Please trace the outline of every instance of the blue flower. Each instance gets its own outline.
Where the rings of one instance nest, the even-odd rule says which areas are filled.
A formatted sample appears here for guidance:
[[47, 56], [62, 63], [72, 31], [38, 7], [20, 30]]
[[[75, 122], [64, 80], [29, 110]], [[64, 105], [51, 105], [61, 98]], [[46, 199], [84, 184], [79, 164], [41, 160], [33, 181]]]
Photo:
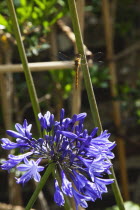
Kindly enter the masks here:
[[25, 153], [21, 155], [15, 156], [11, 154], [8, 155], [9, 160], [1, 162], [4, 164], [0, 167], [4, 170], [8, 170], [9, 171], [21, 162], [24, 158], [29, 156], [33, 154], [32, 152], [27, 152], [29, 153]]
[[28, 181], [33, 178], [36, 182], [39, 182], [41, 177], [39, 173], [40, 172], [44, 170], [44, 167], [42, 166], [38, 166], [39, 162], [40, 164], [41, 158], [39, 158], [36, 162], [33, 160], [28, 161], [28, 160], [25, 156], [24, 161], [25, 164], [21, 164], [16, 168], [20, 171], [27, 171], [26, 173], [19, 178], [17, 179], [17, 183], [21, 183], [23, 184], [27, 182]]
[[[14, 168], [25, 173], [21, 177], [17, 178], [17, 183], [25, 183], [32, 179], [39, 182], [41, 177], [40, 172], [44, 170], [45, 167], [41, 166], [42, 158], [46, 163], [46, 168], [51, 162], [55, 163], [55, 167], [56, 169], [54, 173], [55, 179], [55, 187], [54, 200], [59, 206], [63, 206], [65, 202], [64, 195], [74, 198], [77, 210], [79, 205], [84, 208], [88, 207], [87, 201], [94, 201], [98, 198], [102, 199], [102, 194], [107, 192], [107, 185], [113, 183], [113, 179], [105, 179], [104, 174], [111, 174], [110, 169], [112, 166], [110, 159], [114, 158], [114, 155], [112, 151], [116, 144], [109, 141], [110, 134], [105, 131], [97, 136], [97, 132], [98, 128], [94, 128], [91, 132], [84, 128], [84, 120], [86, 116], [86, 113], [82, 113], [73, 115], [72, 118], [65, 118], [65, 111], [63, 108], [60, 113], [60, 121], [54, 121], [54, 115], [48, 111], [45, 115], [39, 114], [39, 120], [42, 131], [42, 136], [36, 139], [32, 136], [31, 129], [32, 125], [28, 125], [27, 120], [24, 120], [23, 126], [17, 123], [15, 127], [17, 131], [8, 130], [7, 134], [15, 138], [15, 143], [6, 138], [1, 139], [2, 144], [1, 145], [3, 149], [10, 150], [16, 148], [20, 155], [9, 155], [7, 161], [3, 161], [1, 168], [9, 171]], [[60, 173], [60, 180], [58, 185], [57, 174], [55, 175], [56, 171]]]
[[44, 130], [44, 129], [49, 132], [49, 130], [50, 132], [54, 123], [54, 116], [55, 115], [51, 114], [48, 110], [44, 116], [40, 113], [38, 115], [40, 122], [42, 130]]
[[32, 137], [32, 133], [31, 135], [30, 131], [32, 127], [31, 123], [29, 126], [28, 124], [26, 118], [23, 123], [23, 125], [22, 125], [18, 123], [16, 123], [15, 127], [17, 131], [17, 132], [11, 130], [7, 130], [7, 134], [12, 137], [21, 139], [25, 140], [27, 139], [31, 139]]
[[20, 163], [20, 161], [14, 161], [11, 159], [10, 159], [6, 161], [2, 161], [3, 165], [0, 167], [4, 170], [8, 170], [6, 171], [10, 172], [10, 170], [16, 166], [16, 165]]

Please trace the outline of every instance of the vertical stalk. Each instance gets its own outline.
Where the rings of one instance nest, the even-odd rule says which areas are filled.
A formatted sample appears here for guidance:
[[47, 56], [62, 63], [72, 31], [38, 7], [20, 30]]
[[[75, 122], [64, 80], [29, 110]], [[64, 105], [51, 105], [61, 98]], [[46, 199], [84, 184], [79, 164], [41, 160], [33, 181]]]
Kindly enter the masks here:
[[[81, 105], [81, 98], [82, 88], [83, 76], [82, 71], [79, 70], [78, 75], [79, 73], [78, 83], [78, 87], [76, 90], [75, 85], [75, 81], [72, 83], [74, 83], [73, 86], [74, 90], [72, 94], [72, 105], [71, 109], [72, 115], [75, 114], [76, 114], [80, 113]], [[79, 19], [80, 26], [82, 35], [83, 35], [84, 25], [84, 12], [85, 0], [77, 0], [76, 3], [77, 7], [77, 11]], [[75, 49], [76, 54], [77, 52], [77, 50], [75, 44], [76, 46], [76, 42], [74, 45]], [[78, 9], [79, 7], [79, 11]], [[76, 104], [75, 102], [76, 100]]]
[[30, 210], [35, 202], [40, 192], [44, 186], [51, 173], [53, 173], [55, 165], [54, 163], [50, 163], [41, 179], [34, 192], [27, 205], [25, 209], [26, 210]]
[[[104, 27], [105, 37], [107, 54], [108, 64], [110, 75], [111, 76], [110, 83], [110, 90], [112, 98], [116, 98], [118, 97], [117, 84], [116, 63], [111, 59], [114, 57], [113, 42], [113, 32], [114, 34], [113, 27], [113, 22], [111, 22], [112, 18], [110, 14], [110, 4], [108, 0], [102, 0], [102, 11], [103, 15]], [[123, 134], [122, 132], [122, 128], [120, 102], [117, 100], [112, 100], [113, 114], [113, 119], [116, 131], [117, 131], [117, 134], [119, 134], [117, 138], [117, 147], [118, 153], [121, 182], [122, 190], [122, 194], [124, 198], [124, 200], [129, 200], [128, 180], [127, 173], [126, 163], [125, 148], [125, 142], [123, 138], [121, 137], [119, 137]]]
[[70, 10], [73, 26], [74, 31], [75, 35], [78, 52], [79, 53], [82, 55], [82, 66], [83, 74], [85, 82], [85, 84], [87, 91], [89, 101], [90, 105], [90, 107], [93, 119], [96, 127], [97, 125], [98, 129], [99, 134], [102, 130], [102, 127], [99, 114], [95, 97], [91, 81], [90, 77], [89, 70], [87, 62], [86, 57], [84, 50], [84, 46], [81, 33], [78, 17], [76, 8], [75, 1], [73, 0], [68, 0]]
[[11, 18], [16, 39], [19, 52], [22, 63], [25, 76], [28, 89], [31, 101], [32, 104], [35, 117], [36, 123], [38, 127], [39, 134], [41, 135], [40, 125], [39, 124], [38, 117], [37, 115], [40, 111], [38, 100], [35, 88], [31, 73], [29, 68], [27, 58], [25, 52], [24, 46], [23, 44], [21, 35], [18, 23], [14, 6], [13, 1], [14, 0], [7, 0], [7, 4], [9, 9], [9, 11]]
[[[84, 49], [84, 47], [81, 33], [80, 28], [77, 12], [76, 7], [75, 0], [68, 0], [71, 17], [72, 19], [73, 27], [75, 34], [76, 39], [77, 47], [79, 53], [82, 54], [82, 66], [83, 74], [85, 82], [86, 89], [88, 94], [88, 97], [92, 114], [95, 125], [98, 127], [100, 132], [102, 131], [102, 126], [98, 110], [94, 93], [92, 86], [91, 80], [90, 78], [89, 71], [85, 54]], [[111, 168], [111, 170], [112, 174], [111, 174], [110, 178], [114, 178], [114, 184], [113, 182], [112, 187], [116, 200], [116, 201], [120, 210], [125, 210], [122, 197], [121, 196], [121, 195], [117, 182], [113, 168]]]

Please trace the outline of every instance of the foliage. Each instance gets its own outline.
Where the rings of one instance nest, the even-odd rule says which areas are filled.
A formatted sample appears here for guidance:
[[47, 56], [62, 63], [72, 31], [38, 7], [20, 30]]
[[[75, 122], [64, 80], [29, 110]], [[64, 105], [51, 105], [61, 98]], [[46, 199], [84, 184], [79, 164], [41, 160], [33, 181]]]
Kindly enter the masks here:
[[[31, 25], [33, 30], [34, 27], [41, 26], [45, 31], [49, 31], [50, 30], [50, 26], [52, 25], [67, 12], [67, 8], [65, 2], [66, 1], [58, 0], [42, 0], [44, 1], [36, 0], [31, 1], [25, 0], [15, 0], [14, 2], [16, 7], [16, 11], [18, 18], [18, 22], [21, 28], [25, 28], [23, 27], [29, 24], [27, 23], [31, 23], [30, 27], [27, 29], [31, 29]], [[8, 14], [7, 7], [5, 1], [2, 1], [0, 8], [3, 12], [1, 16], [1, 24], [7, 27], [8, 19]], [[12, 27], [10, 31], [12, 34]], [[10, 28], [6, 29], [9, 30], [9, 29]]]
[[118, 85], [119, 95], [118, 100], [121, 100], [122, 104], [123, 111], [127, 109], [130, 115], [132, 114], [133, 116], [137, 117], [137, 122], [140, 123], [140, 99], [139, 101], [140, 95], [140, 91], [139, 93], [140, 85], [140, 80], [138, 79], [135, 84], [135, 87], [131, 87], [126, 81], [124, 84], [120, 85]]
[[134, 5], [135, 5], [134, 1], [132, 0], [123, 0], [118, 2], [118, 8], [116, 18], [117, 20], [115, 25], [116, 31], [117, 34], [122, 37], [126, 37], [128, 34], [130, 39], [130, 36], [133, 36], [133, 30], [138, 27], [139, 23], [140, 12], [139, 14], [139, 12]]
[[[62, 70], [56, 71], [55, 70], [50, 72], [50, 75], [53, 80], [54, 83], [52, 85], [59, 83], [60, 87], [61, 87], [61, 91], [63, 94], [63, 98], [67, 99], [65, 98], [67, 98], [69, 94], [72, 89], [72, 86], [74, 75], [73, 73], [74, 71], [66, 69]], [[50, 87], [50, 93], [51, 91], [53, 87]], [[46, 79], [48, 80], [47, 76]]]
[[32, 22], [33, 27], [34, 26], [38, 26], [42, 25], [44, 30], [46, 31], [50, 30], [50, 26], [52, 25], [60, 18], [66, 13], [66, 9], [65, 4], [62, 0], [56, 1], [58, 0], [50, 0], [48, 1], [44, 0], [42, 1], [38, 0], [30, 1], [30, 2], [26, 0], [21, 0], [19, 6], [18, 4], [17, 13], [19, 21], [20, 24], [24, 24], [27, 22]]
[[[14, 0], [14, 2], [16, 9], [16, 13], [18, 18], [18, 22], [21, 30], [27, 56], [32, 58], [32, 55], [37, 56], [43, 51], [47, 50], [50, 46], [47, 38], [48, 34], [51, 30], [52, 25], [60, 18], [66, 14], [68, 10], [67, 2], [62, 0], [42, 0], [44, 1], [36, 0], [31, 1], [25, 0]], [[72, 87], [72, 71], [66, 71], [64, 74], [64, 71], [52, 71], [45, 77], [47, 81], [51, 79], [53, 84], [48, 87], [48, 92], [52, 92], [51, 91], [57, 82], [62, 84], [61, 89], [63, 93], [63, 97], [66, 98]], [[7, 6], [4, 0], [0, 6], [2, 11], [3, 11], [2, 15], [0, 15], [0, 19], [1, 27], [5, 27], [5, 31], [9, 32], [13, 35], [13, 29], [11, 26], [11, 22], [8, 16], [9, 12], [8, 14]], [[24, 82], [20, 81], [19, 88], [17, 87], [19, 90], [21, 86], [25, 86]], [[22, 91], [18, 91], [18, 94], [23, 95], [19, 93]], [[20, 78], [17, 78], [18, 76], [16, 77], [17, 81]], [[22, 100], [22, 96], [21, 95], [21, 100]]]
[[[128, 210], [139, 210], [140, 208], [140, 206], [139, 205], [134, 203], [135, 202], [129, 201], [128, 201], [124, 203], [125, 209]], [[112, 206], [112, 207], [105, 209], [108, 210], [119, 210], [119, 207], [117, 206]]]
[[[59, 0], [42, 0], [44, 1], [36, 0], [31, 1], [25, 0], [15, 0], [14, 2], [16, 7], [16, 11], [18, 19], [18, 22], [22, 32], [22, 34], [24, 38], [27, 51], [28, 55], [38, 55], [39, 52], [45, 49], [49, 48], [49, 45], [43, 41], [42, 37], [46, 37], [46, 34], [51, 31], [51, 26], [56, 23], [57, 20], [64, 16], [67, 12], [67, 7], [65, 1]], [[8, 15], [7, 6], [3, 0], [0, 8], [3, 12], [0, 16], [0, 24], [5, 27], [5, 31], [7, 31], [13, 34], [13, 29], [11, 25], [11, 21], [9, 19]]]
[[86, 7], [86, 10], [89, 11], [94, 12], [92, 13], [99, 17], [101, 14], [101, 0], [91, 0], [91, 4]]
[[93, 67], [90, 67], [90, 74], [93, 85], [95, 85], [97, 87], [106, 88], [108, 87], [109, 73], [108, 68], [106, 67], [99, 67], [98, 65], [94, 64]]

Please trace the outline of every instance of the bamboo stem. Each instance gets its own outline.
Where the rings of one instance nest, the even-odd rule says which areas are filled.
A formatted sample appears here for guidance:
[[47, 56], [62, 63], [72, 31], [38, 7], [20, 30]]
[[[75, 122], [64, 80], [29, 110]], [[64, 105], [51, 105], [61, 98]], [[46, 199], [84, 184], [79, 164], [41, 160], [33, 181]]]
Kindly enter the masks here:
[[[82, 90], [83, 76], [82, 72], [79, 68], [78, 75], [78, 86], [79, 87], [75, 88], [75, 80], [73, 83], [73, 88], [74, 90], [72, 94], [72, 104], [71, 111], [72, 115], [75, 114], [76, 114], [80, 113], [81, 105], [81, 100]], [[79, 8], [78, 13], [79, 21], [82, 34], [83, 36], [84, 26], [84, 10], [85, 0], [78, 0], [76, 1], [77, 9]], [[76, 46], [75, 49], [76, 54], [77, 52]], [[74, 38], [75, 40], [75, 35]], [[73, 45], [75, 46], [75, 44]], [[76, 104], [75, 102], [76, 100]]]
[[[107, 53], [107, 57], [109, 61], [108, 65], [110, 73], [111, 78], [110, 81], [110, 90], [112, 98], [117, 98], [118, 94], [117, 87], [117, 83], [116, 66], [115, 62], [111, 59], [114, 57], [113, 42], [113, 26], [112, 28], [113, 23], [111, 23], [111, 19], [109, 6], [109, 1], [107, 0], [102, 0], [102, 6], [104, 25], [105, 34]], [[125, 148], [124, 142], [123, 138], [118, 137], [117, 140], [117, 145], [119, 160], [120, 170], [121, 178], [122, 192], [125, 200], [129, 200], [128, 182], [127, 175], [126, 165]], [[122, 135], [121, 123], [121, 119], [120, 102], [117, 100], [112, 100], [113, 112], [113, 118], [116, 129], [118, 134], [121, 135]]]
[[[74, 68], [74, 61], [54, 61], [52, 62], [40, 62], [32, 63], [28, 63], [28, 65], [31, 71], [36, 72], [38, 72], [50, 70], [59, 70], [70, 69]], [[0, 65], [0, 73], [9, 72], [23, 72], [23, 68], [22, 64], [11, 64], [9, 65]]]

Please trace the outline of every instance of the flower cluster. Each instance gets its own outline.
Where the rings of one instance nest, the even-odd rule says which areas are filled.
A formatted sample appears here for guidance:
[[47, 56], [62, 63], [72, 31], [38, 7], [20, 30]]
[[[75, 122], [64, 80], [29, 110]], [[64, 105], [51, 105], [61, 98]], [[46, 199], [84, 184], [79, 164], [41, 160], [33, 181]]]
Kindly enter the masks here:
[[1, 145], [3, 149], [9, 150], [18, 148], [20, 154], [16, 156], [11, 154], [9, 154], [7, 161], [3, 161], [1, 168], [9, 171], [15, 167], [20, 171], [24, 171], [24, 173], [20, 178], [16, 178], [17, 182], [24, 184], [33, 178], [37, 182], [39, 182], [41, 177], [39, 172], [43, 171], [45, 167], [41, 165], [44, 159], [47, 163], [47, 165], [53, 162], [55, 163], [56, 171], [60, 172], [61, 184], [55, 177], [54, 181], [55, 191], [54, 196], [54, 200], [59, 206], [63, 206], [65, 202], [64, 195], [74, 198], [77, 210], [79, 205], [84, 208], [88, 206], [86, 201], [94, 201], [98, 198], [102, 199], [102, 193], [106, 193], [107, 189], [106, 185], [110, 184], [114, 181], [111, 179], [106, 179], [102, 176], [106, 174], [110, 174], [110, 167], [112, 166], [110, 159], [114, 158], [114, 155], [111, 151], [114, 147], [116, 143], [108, 141], [109, 135], [106, 130], [97, 137], [97, 128], [94, 128], [90, 135], [84, 127], [83, 123], [87, 113], [76, 114], [71, 118], [64, 118], [65, 112], [63, 108], [60, 113], [60, 121], [54, 121], [54, 115], [48, 111], [44, 116], [41, 113], [38, 115], [43, 136], [36, 140], [32, 135], [31, 130], [32, 125], [27, 123], [25, 119], [23, 125], [17, 123], [15, 127], [17, 131], [7, 130], [7, 134], [12, 137], [16, 138], [16, 142], [12, 142], [7, 138], [1, 138]]

